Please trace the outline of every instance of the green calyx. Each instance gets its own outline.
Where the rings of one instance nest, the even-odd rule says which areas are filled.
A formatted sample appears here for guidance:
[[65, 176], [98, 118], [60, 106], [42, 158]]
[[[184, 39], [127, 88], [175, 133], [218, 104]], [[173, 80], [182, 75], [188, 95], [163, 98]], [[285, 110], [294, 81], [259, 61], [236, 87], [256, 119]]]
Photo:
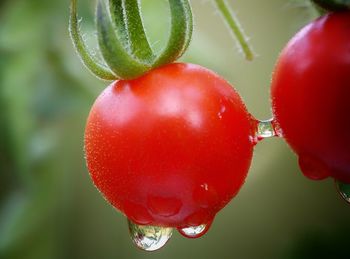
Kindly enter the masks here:
[[105, 3], [99, 0], [96, 13], [96, 23], [99, 48], [101, 52], [104, 62], [98, 61], [89, 51], [80, 33], [77, 14], [77, 0], [71, 0], [70, 22], [69, 27], [70, 34], [75, 47], [82, 61], [89, 70], [99, 78], [106, 80], [129, 79], [134, 79], [157, 67], [173, 62], [182, 56], [186, 50], [190, 42], [192, 36], [193, 24], [191, 7], [188, 0], [168, 0], [170, 5], [171, 21], [170, 37], [166, 46], [160, 53], [155, 54], [147, 38], [142, 20], [139, 0], [108, 0], [108, 8]]
[[350, 0], [312, 0], [316, 5], [327, 11], [341, 11], [350, 10]]

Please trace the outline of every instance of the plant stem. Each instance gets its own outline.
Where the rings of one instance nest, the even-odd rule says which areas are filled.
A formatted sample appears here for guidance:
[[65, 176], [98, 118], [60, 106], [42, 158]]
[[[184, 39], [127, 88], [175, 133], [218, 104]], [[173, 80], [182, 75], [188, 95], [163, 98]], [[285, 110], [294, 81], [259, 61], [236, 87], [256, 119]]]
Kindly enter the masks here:
[[215, 0], [216, 5], [218, 9], [221, 13], [224, 19], [228, 25], [231, 31], [235, 36], [238, 41], [241, 48], [244, 53], [246, 59], [250, 61], [253, 60], [254, 56], [253, 51], [251, 47], [248, 42], [248, 40], [244, 34], [244, 33], [238, 20], [232, 10], [230, 10], [229, 6], [225, 0]]

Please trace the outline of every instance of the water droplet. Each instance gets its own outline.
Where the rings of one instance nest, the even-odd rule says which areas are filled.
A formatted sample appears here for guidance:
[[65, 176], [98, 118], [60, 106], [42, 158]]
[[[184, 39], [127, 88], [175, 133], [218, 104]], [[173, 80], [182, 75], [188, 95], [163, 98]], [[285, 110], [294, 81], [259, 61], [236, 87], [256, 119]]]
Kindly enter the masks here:
[[159, 249], [165, 245], [172, 235], [173, 229], [164, 227], [138, 225], [134, 223], [130, 220], [128, 220], [129, 231], [131, 236], [131, 238], [135, 245], [139, 248], [146, 251], [154, 251]]
[[305, 176], [312, 180], [322, 180], [327, 178], [331, 175], [329, 169], [326, 164], [322, 162], [322, 160], [306, 154], [300, 154], [298, 160], [299, 166], [301, 170], [304, 175]]
[[350, 203], [350, 184], [343, 183], [339, 181], [336, 181], [336, 183], [337, 189], [342, 198], [349, 203]]
[[222, 119], [223, 118], [223, 114], [226, 112], [226, 108], [224, 105], [220, 108], [220, 112], [219, 110], [218, 115], [219, 119]]
[[198, 238], [202, 236], [209, 230], [211, 223], [207, 224], [203, 224], [198, 226], [193, 226], [184, 228], [180, 228], [178, 229], [179, 233], [188, 238]]
[[149, 196], [147, 201], [147, 205], [152, 214], [164, 217], [170, 217], [175, 215], [178, 214], [181, 209], [182, 205], [182, 201], [176, 198], [170, 198], [172, 197], [167, 198], [155, 196]]
[[266, 138], [272, 137], [279, 136], [279, 135], [275, 128], [275, 123], [274, 119], [270, 119], [268, 120], [259, 121], [258, 120], [256, 136], [258, 142], [259, 141]]

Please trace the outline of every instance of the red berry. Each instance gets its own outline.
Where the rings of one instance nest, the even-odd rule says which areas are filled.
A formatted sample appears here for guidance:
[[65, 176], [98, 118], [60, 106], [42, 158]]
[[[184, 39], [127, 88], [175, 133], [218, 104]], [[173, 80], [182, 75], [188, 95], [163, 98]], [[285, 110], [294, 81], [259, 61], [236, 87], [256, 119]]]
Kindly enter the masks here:
[[137, 79], [127, 81], [121, 80], [110, 85], [98, 98], [92, 108], [86, 125], [85, 148], [88, 168], [95, 184], [109, 202], [137, 224], [176, 227], [196, 226], [211, 222], [217, 212], [222, 208], [236, 195], [243, 183], [250, 165], [253, 149], [251, 119], [240, 97], [228, 83], [212, 72], [199, 66], [190, 64], [175, 63], [156, 69]]
[[272, 82], [272, 92], [273, 112], [286, 140], [299, 156], [299, 163], [305, 175], [313, 179], [321, 179], [330, 176], [344, 182], [350, 183], [350, 58], [350, 12], [329, 14], [316, 20], [305, 27], [292, 38], [281, 54], [275, 70]]

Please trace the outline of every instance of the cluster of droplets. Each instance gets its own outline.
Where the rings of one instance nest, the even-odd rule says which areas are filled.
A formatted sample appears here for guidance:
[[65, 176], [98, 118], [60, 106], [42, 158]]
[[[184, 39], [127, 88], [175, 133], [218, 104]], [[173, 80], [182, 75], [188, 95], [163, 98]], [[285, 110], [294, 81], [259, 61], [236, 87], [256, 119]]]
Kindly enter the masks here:
[[[140, 225], [134, 223], [130, 220], [128, 220], [130, 236], [134, 244], [139, 248], [146, 251], [155, 251], [163, 247], [168, 241], [172, 236], [173, 232], [173, 228], [156, 226]], [[256, 143], [264, 139], [274, 137], [283, 137], [282, 132], [278, 127], [277, 128], [274, 118], [269, 120], [259, 121], [254, 121], [255, 134], [252, 141]], [[178, 232], [182, 235], [188, 238], [198, 238], [204, 235], [209, 229], [211, 225], [211, 221], [210, 223], [187, 227], [181, 228], [177, 228]], [[339, 193], [344, 200], [350, 203], [350, 184], [346, 184], [338, 181], [336, 181], [336, 186]]]
[[[131, 238], [134, 244], [139, 248], [145, 251], [155, 251], [159, 249], [165, 245], [172, 236], [174, 229], [169, 227], [154, 226], [144, 225], [139, 225], [135, 223], [128, 219], [129, 230]], [[261, 121], [254, 121], [255, 136], [253, 136], [253, 141], [256, 143], [266, 138], [274, 137], [279, 135], [276, 130], [274, 126], [274, 122], [271, 118], [271, 120]], [[196, 226], [190, 226], [181, 228], [177, 228], [178, 232], [182, 235], [188, 238], [198, 238], [204, 235], [209, 229], [211, 225], [211, 222], [207, 223]]]
[[[299, 157], [299, 165], [302, 170], [304, 175], [309, 178], [315, 180], [321, 180], [326, 178], [330, 176], [329, 171], [324, 169], [319, 161], [312, 161], [312, 159], [307, 157]], [[283, 137], [282, 130], [279, 128], [274, 119], [268, 119], [270, 120], [258, 121], [256, 123], [256, 133], [254, 138], [256, 143], [264, 139], [272, 137]], [[336, 188], [341, 197], [347, 202], [350, 203], [350, 184], [348, 184], [335, 180]], [[311, 162], [311, 166], [307, 166], [308, 163], [310, 165]], [[314, 165], [317, 164], [317, 166]]]
[[[282, 130], [279, 128], [274, 119], [259, 121], [256, 122], [256, 134], [254, 138], [256, 143], [264, 139], [272, 137], [283, 137]], [[321, 165], [315, 166], [313, 165], [311, 169], [304, 165], [306, 163], [310, 163], [310, 158], [300, 157], [299, 160], [299, 164], [305, 176], [311, 179], [315, 180], [319, 180], [324, 179], [330, 176], [328, 172], [324, 172], [324, 171]], [[337, 190], [340, 195], [346, 202], [350, 203], [350, 184], [348, 184], [335, 180]], [[317, 161], [312, 164], [320, 163]], [[317, 172], [314, 171], [317, 170]]]
[[[139, 248], [146, 251], [155, 251], [159, 249], [164, 246], [171, 237], [173, 233], [173, 228], [165, 227], [154, 226], [138, 225], [134, 223], [130, 220], [128, 220], [129, 230], [131, 238], [134, 244]], [[198, 226], [182, 228], [178, 229], [181, 234], [189, 238], [196, 238], [201, 236], [207, 231], [211, 224], [203, 224]]]

